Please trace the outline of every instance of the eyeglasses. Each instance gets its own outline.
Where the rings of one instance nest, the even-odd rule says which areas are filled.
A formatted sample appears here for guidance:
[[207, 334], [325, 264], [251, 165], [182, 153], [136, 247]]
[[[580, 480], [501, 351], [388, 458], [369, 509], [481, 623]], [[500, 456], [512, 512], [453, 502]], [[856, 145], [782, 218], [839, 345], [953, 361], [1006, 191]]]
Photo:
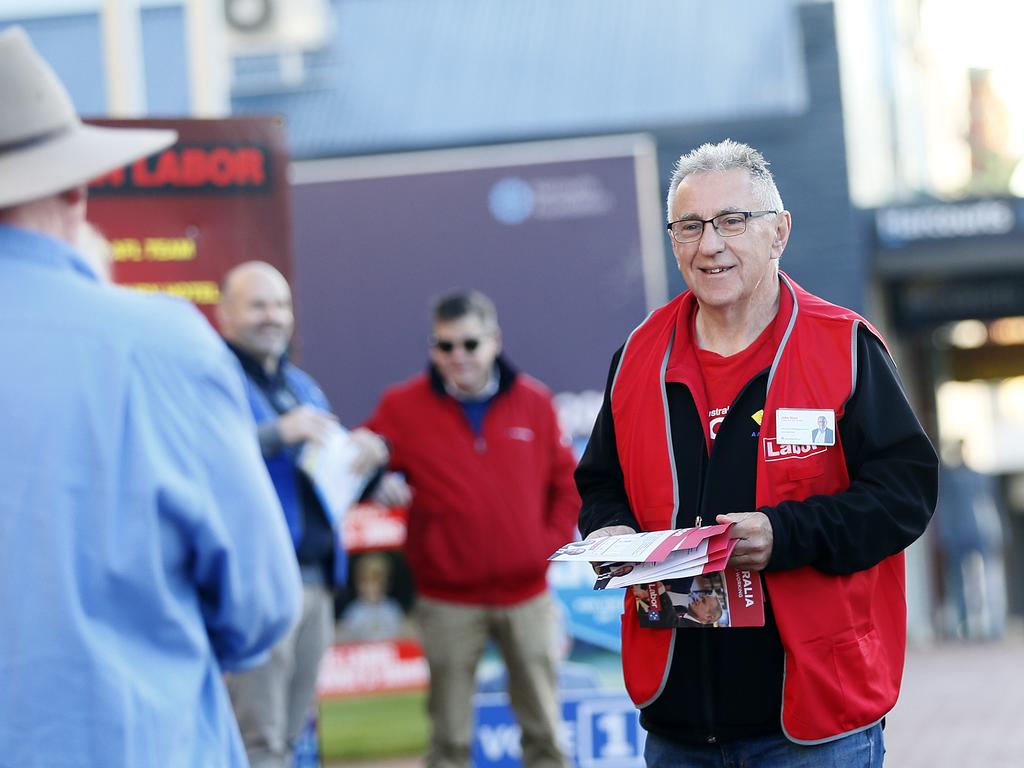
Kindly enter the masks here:
[[431, 342], [432, 346], [444, 354], [451, 354], [459, 345], [468, 353], [474, 353], [482, 343], [482, 339], [478, 338], [466, 338], [461, 340], [449, 340], [432, 337]]
[[761, 211], [736, 211], [724, 213], [707, 220], [693, 219], [680, 219], [667, 224], [667, 228], [673, 240], [679, 243], [688, 243], [695, 242], [701, 239], [706, 224], [711, 223], [717, 233], [723, 237], [732, 237], [745, 233], [748, 219], [771, 214], [779, 214], [774, 210], [763, 210]]

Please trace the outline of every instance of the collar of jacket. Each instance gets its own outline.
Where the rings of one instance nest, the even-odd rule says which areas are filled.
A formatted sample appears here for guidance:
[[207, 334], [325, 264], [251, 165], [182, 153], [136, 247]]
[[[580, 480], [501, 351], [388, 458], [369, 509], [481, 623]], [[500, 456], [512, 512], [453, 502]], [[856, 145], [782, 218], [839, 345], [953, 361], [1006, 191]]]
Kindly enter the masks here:
[[[494, 397], [499, 396], [510, 388], [519, 374], [518, 370], [513, 367], [503, 355], [499, 355], [495, 361], [498, 371], [498, 389]], [[434, 363], [428, 363], [427, 373], [431, 389], [441, 397], [450, 397], [445, 387], [444, 382]]]
[[275, 388], [284, 384], [285, 380], [285, 369], [289, 363], [288, 352], [283, 353], [273, 376], [268, 375], [261, 362], [253, 356], [228, 340], [224, 341], [238, 359], [245, 373], [259, 386], [265, 390]]

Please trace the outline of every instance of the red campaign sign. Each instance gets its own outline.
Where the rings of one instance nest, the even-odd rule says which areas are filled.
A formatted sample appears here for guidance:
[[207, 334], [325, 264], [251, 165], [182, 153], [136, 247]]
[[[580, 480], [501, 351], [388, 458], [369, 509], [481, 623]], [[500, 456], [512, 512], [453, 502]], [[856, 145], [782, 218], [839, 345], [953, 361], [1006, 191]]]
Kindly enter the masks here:
[[347, 513], [342, 524], [342, 540], [345, 547], [349, 552], [357, 552], [399, 549], [404, 545], [407, 528], [407, 510], [398, 508], [390, 508], [371, 503], [363, 503], [353, 506]]
[[90, 182], [89, 218], [112, 244], [114, 282], [144, 290], [170, 293], [193, 301], [212, 323], [223, 275], [234, 266], [255, 259], [274, 264], [291, 283], [292, 247], [287, 170], [288, 159], [282, 120], [268, 117], [239, 117], [223, 119], [95, 120], [90, 122], [102, 125], [171, 128], [180, 135], [176, 145]]
[[427, 663], [420, 644], [411, 638], [398, 640], [337, 644], [328, 650], [321, 663], [317, 681], [317, 694], [320, 699], [338, 698], [383, 693], [421, 691], [426, 689], [429, 682], [429, 672]]

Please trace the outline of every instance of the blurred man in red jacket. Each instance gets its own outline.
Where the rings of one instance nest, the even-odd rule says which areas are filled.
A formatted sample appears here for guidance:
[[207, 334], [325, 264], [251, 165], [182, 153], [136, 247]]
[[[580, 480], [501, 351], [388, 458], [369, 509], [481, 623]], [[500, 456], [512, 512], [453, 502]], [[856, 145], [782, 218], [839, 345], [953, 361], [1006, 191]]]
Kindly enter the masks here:
[[560, 719], [556, 691], [555, 611], [546, 583], [547, 557], [572, 536], [580, 501], [571, 478], [575, 460], [562, 438], [549, 391], [536, 380], [513, 369], [501, 355], [501, 335], [493, 303], [481, 293], [473, 291], [442, 296], [434, 306], [429, 370], [385, 392], [367, 426], [390, 441], [391, 468], [405, 474], [412, 491], [406, 552], [419, 595], [415, 615], [432, 676], [428, 705], [432, 728], [428, 768], [469, 766], [475, 671], [489, 638], [495, 641], [508, 667], [510, 700], [522, 731], [523, 763], [527, 766], [566, 766], [557, 738]]

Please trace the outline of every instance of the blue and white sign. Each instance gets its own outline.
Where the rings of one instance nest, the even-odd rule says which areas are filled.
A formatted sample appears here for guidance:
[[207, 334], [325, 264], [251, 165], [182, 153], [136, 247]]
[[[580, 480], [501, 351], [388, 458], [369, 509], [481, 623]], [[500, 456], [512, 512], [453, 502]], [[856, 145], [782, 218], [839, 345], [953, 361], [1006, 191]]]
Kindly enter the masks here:
[[488, 196], [488, 206], [495, 219], [503, 224], [514, 225], [522, 223], [528, 219], [534, 210], [534, 191], [528, 182], [518, 177], [504, 177], [493, 185]]
[[[639, 723], [639, 714], [625, 693], [588, 691], [562, 692], [562, 745], [572, 764], [584, 768], [644, 768], [643, 751], [645, 733]], [[476, 694], [476, 727], [472, 750], [472, 764], [478, 768], [517, 768], [521, 767], [520, 731], [505, 693]]]
[[622, 590], [593, 590], [595, 575], [589, 563], [582, 562], [558, 561], [551, 564], [548, 573], [548, 582], [555, 595], [565, 608], [569, 635], [573, 637], [609, 651], [619, 652], [621, 645], [621, 617], [624, 603]]

